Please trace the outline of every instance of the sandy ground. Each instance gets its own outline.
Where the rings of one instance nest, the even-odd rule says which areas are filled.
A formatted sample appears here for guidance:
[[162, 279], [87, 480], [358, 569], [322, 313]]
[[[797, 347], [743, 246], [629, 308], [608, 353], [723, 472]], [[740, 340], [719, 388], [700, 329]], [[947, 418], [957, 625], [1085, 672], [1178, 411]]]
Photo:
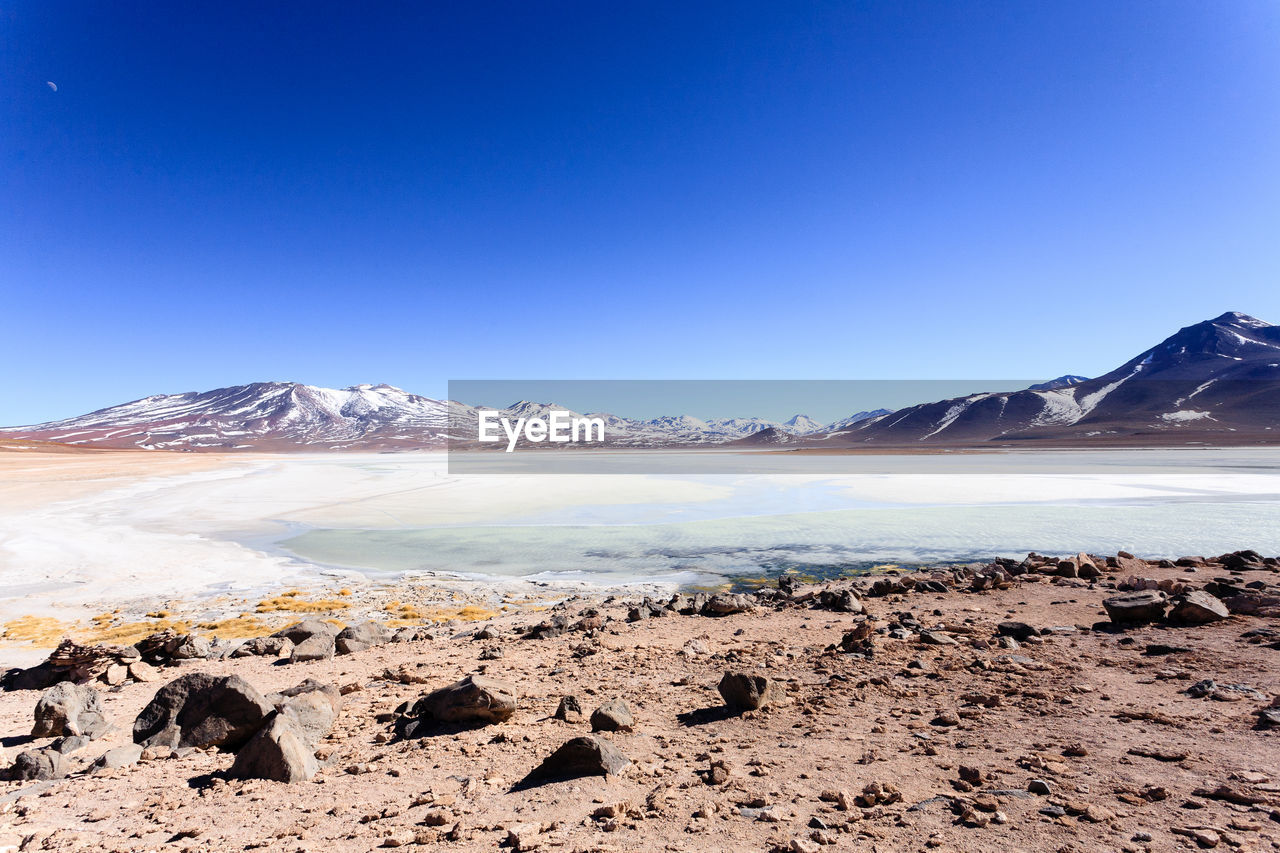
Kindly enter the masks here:
[[[221, 779], [232, 758], [211, 750], [48, 783], [0, 783], [0, 840], [28, 849], [350, 851], [443, 844], [455, 850], [497, 850], [520, 824], [521, 849], [579, 851], [604, 850], [1193, 850], [1206, 844], [1242, 851], [1280, 849], [1280, 730], [1255, 729], [1256, 712], [1280, 692], [1280, 619], [1239, 616], [1201, 627], [1144, 626], [1121, 633], [1092, 630], [1116, 576], [1095, 583], [1045, 580], [987, 592], [912, 593], [864, 600], [866, 611], [883, 627], [905, 612], [957, 640], [956, 646], [877, 636], [870, 661], [834, 648], [859, 616], [793, 606], [722, 617], [674, 616], [628, 623], [625, 600], [574, 600], [564, 606], [571, 616], [598, 607], [604, 626], [548, 639], [519, 639], [518, 629], [548, 615], [512, 610], [489, 621], [496, 639], [475, 641], [476, 624], [454, 622], [429, 641], [387, 645], [326, 661], [288, 665], [257, 658], [184, 664], [164, 672], [237, 673], [266, 692], [313, 678], [351, 687], [337, 724], [318, 750], [328, 761], [314, 781], [292, 784]], [[477, 671], [507, 679], [519, 688], [519, 710], [505, 723], [407, 741], [392, 740], [388, 714], [402, 702]], [[625, 773], [513, 790], [513, 785], [561, 743], [591, 727], [552, 719], [561, 695], [577, 695], [587, 714], [608, 699], [624, 698], [636, 715], [635, 731], [605, 735], [634, 763]], [[158, 685], [132, 683], [102, 691], [116, 733], [71, 756], [77, 770], [111, 747], [129, 742], [131, 722]], [[715, 685], [726, 669], [761, 672], [784, 689], [777, 704], [737, 716], [724, 713]], [[44, 744], [27, 740], [37, 693], [0, 694], [0, 729], [8, 753]], [[1255, 688], [1261, 695], [1229, 703], [1188, 696], [1186, 687], [1204, 678]], [[1011, 650], [993, 646], [996, 624], [1011, 617], [1052, 631]], [[902, 800], [867, 806], [829, 801], [841, 790], [850, 800], [877, 781], [894, 785]], [[1224, 570], [1151, 569], [1145, 575], [1203, 584]], [[1259, 570], [1231, 578], [1276, 587], [1277, 573]], [[716, 760], [729, 770], [724, 784], [708, 785], [702, 776]], [[1048, 783], [1048, 795], [1029, 793], [1033, 779]], [[386, 675], [404, 669], [422, 684]]]
[[94, 451], [53, 453], [41, 450], [18, 451], [0, 449], [0, 510], [25, 510], [96, 493], [113, 486], [135, 482], [140, 479], [219, 469], [235, 459], [222, 454], [149, 453], [140, 451]]

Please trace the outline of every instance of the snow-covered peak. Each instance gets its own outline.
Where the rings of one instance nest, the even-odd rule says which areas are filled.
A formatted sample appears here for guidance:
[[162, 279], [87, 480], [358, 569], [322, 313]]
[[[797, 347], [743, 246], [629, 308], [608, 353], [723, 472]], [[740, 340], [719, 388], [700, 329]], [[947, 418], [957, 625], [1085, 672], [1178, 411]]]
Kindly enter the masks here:
[[1227, 325], [1238, 326], [1248, 328], [1265, 328], [1271, 325], [1249, 315], [1239, 312], [1230, 311], [1223, 314], [1211, 321], [1214, 325]]
[[815, 432], [821, 429], [823, 425], [805, 414], [796, 414], [783, 424], [787, 431], [797, 435], [804, 435]]
[[545, 419], [554, 411], [562, 411], [569, 412], [570, 416], [578, 416], [576, 412], [556, 403], [521, 400], [506, 407], [502, 411], [507, 418], [540, 418]]
[[1027, 390], [1034, 391], [1051, 391], [1069, 387], [1083, 383], [1088, 381], [1088, 377], [1068, 374], [1044, 382], [1031, 385]]
[[834, 432], [847, 429], [861, 423], [867, 422], [891, 414], [890, 410], [884, 409], [861, 411], [835, 421], [820, 428], [824, 432]]

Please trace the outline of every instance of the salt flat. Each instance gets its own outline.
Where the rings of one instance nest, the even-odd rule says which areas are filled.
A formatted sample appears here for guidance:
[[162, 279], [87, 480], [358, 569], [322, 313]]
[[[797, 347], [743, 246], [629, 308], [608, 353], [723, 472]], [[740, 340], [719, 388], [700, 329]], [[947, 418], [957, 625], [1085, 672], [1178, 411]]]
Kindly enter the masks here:
[[706, 454], [698, 474], [450, 475], [444, 454], [217, 455], [157, 453], [0, 455], [0, 622], [26, 614], [54, 614], [71, 621], [135, 599], [265, 591], [344, 569], [385, 578], [392, 572], [435, 572], [444, 584], [528, 578], [617, 585], [634, 581], [689, 583], [787, 568], [837, 569], [866, 562], [947, 560], [1039, 550], [1050, 553], [1086, 548], [1108, 553], [1123, 548], [1152, 557], [1244, 549], [1280, 553], [1280, 450], [1178, 450], [888, 456], [757, 456], [767, 473], [733, 474], [736, 454]]

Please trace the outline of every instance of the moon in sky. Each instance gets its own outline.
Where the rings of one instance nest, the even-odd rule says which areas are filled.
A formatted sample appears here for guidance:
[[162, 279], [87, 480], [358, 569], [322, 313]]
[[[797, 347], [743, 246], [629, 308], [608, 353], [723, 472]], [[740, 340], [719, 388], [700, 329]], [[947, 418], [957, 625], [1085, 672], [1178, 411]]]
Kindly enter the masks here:
[[46, 81], [51, 90], [55, 92], [57, 91], [57, 86], [54, 82], [50, 81]]

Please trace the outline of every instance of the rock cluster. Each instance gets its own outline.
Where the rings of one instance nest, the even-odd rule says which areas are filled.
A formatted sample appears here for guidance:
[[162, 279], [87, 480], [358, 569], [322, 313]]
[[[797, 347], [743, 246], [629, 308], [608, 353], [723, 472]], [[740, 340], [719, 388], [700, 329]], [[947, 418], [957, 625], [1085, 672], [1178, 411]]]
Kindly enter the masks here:
[[144, 661], [154, 666], [166, 666], [189, 660], [204, 660], [216, 656], [213, 644], [205, 638], [191, 634], [182, 634], [169, 629], [151, 635], [138, 642], [135, 646]]
[[238, 676], [214, 676], [204, 673], [192, 673], [164, 686], [134, 721], [134, 741], [139, 747], [196, 748], [215, 748], [237, 754], [227, 776], [234, 778], [260, 778], [283, 782], [305, 781], [313, 777], [318, 768], [314, 753], [320, 739], [330, 731], [342, 706], [339, 688], [310, 680], [283, 692], [266, 697]]
[[[145, 754], [211, 748], [237, 754], [228, 774], [230, 778], [258, 778], [289, 782], [311, 779], [319, 767], [314, 754], [319, 740], [329, 733], [342, 706], [339, 688], [309, 680], [291, 689], [264, 696], [239, 676], [218, 676], [199, 672], [185, 675], [163, 686], [133, 722], [133, 744], [106, 751], [93, 762], [90, 771], [113, 770], [135, 763]], [[67, 773], [63, 756], [106, 734], [111, 728], [103, 714], [98, 692], [91, 685], [62, 682], [48, 689], [36, 704], [33, 737], [61, 737], [47, 748], [23, 751], [3, 776], [19, 780], [59, 779]]]
[[0, 682], [4, 690], [43, 690], [62, 682], [83, 683], [94, 679], [114, 686], [130, 680], [147, 681], [154, 679], [154, 668], [142, 660], [142, 655], [135, 646], [93, 645], [82, 645], [65, 638], [46, 661], [27, 669], [12, 669], [6, 672]]

